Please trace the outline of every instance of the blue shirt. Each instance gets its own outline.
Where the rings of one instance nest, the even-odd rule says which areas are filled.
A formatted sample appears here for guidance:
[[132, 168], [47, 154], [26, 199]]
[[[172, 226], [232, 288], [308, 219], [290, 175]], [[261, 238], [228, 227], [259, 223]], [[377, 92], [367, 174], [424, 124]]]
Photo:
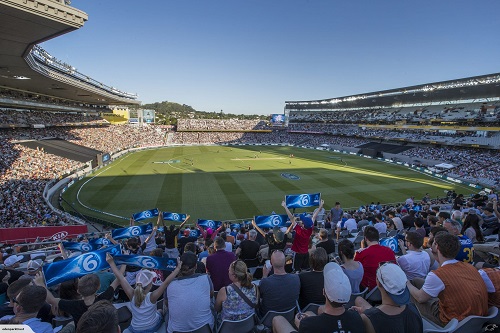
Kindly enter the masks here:
[[459, 235], [458, 237], [461, 245], [459, 252], [455, 258], [457, 261], [461, 261], [469, 263], [473, 263], [473, 254], [474, 256], [473, 248], [473, 244], [471, 240], [467, 236], [463, 235]]
[[53, 333], [52, 325], [46, 322], [40, 322], [42, 321], [38, 318], [32, 318], [23, 322], [22, 324], [29, 326], [35, 333]]

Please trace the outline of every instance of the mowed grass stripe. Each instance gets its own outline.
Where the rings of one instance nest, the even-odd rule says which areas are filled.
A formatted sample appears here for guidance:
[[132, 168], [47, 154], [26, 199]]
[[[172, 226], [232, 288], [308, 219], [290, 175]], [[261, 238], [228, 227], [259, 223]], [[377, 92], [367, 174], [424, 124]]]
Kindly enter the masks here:
[[238, 182], [240, 179], [237, 174], [222, 173], [218, 174], [213, 174], [218, 183], [220, 188], [225, 195], [228, 202], [232, 211], [235, 216], [251, 216], [260, 209], [258, 208], [251, 199], [240, 186]]
[[160, 210], [165, 211], [181, 213], [185, 212], [175, 211], [176, 208], [182, 207], [183, 201], [183, 174], [165, 174], [161, 183], [161, 189], [158, 197], [156, 201], [157, 206]]

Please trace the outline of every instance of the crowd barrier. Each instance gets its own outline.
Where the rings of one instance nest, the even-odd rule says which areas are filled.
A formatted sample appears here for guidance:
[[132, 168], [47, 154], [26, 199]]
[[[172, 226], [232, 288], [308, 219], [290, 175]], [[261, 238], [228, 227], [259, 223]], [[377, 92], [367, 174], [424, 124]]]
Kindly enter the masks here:
[[0, 228], [0, 242], [7, 243], [29, 243], [34, 241], [38, 236], [42, 240], [47, 239], [56, 240], [64, 235], [66, 237], [73, 237], [80, 234], [84, 234], [88, 232], [88, 225], [69, 225], [67, 226], [49, 226], [18, 228]]

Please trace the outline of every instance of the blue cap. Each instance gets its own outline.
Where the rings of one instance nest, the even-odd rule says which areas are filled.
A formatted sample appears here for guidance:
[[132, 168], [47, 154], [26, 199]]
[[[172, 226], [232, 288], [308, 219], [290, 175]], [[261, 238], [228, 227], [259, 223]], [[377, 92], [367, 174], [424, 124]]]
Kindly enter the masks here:
[[299, 215], [300, 220], [303, 222], [305, 228], [308, 229], [313, 227], [313, 223], [312, 219], [308, 214], [304, 213]]

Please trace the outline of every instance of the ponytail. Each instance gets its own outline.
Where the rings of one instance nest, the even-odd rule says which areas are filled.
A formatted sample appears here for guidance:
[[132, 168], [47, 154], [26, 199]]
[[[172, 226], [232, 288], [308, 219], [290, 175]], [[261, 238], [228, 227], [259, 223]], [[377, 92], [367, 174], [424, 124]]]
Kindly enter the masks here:
[[143, 287], [141, 283], [136, 283], [136, 286], [134, 290], [134, 302], [136, 306], [136, 307], [140, 307], [143, 302], [145, 298], [144, 291]]

